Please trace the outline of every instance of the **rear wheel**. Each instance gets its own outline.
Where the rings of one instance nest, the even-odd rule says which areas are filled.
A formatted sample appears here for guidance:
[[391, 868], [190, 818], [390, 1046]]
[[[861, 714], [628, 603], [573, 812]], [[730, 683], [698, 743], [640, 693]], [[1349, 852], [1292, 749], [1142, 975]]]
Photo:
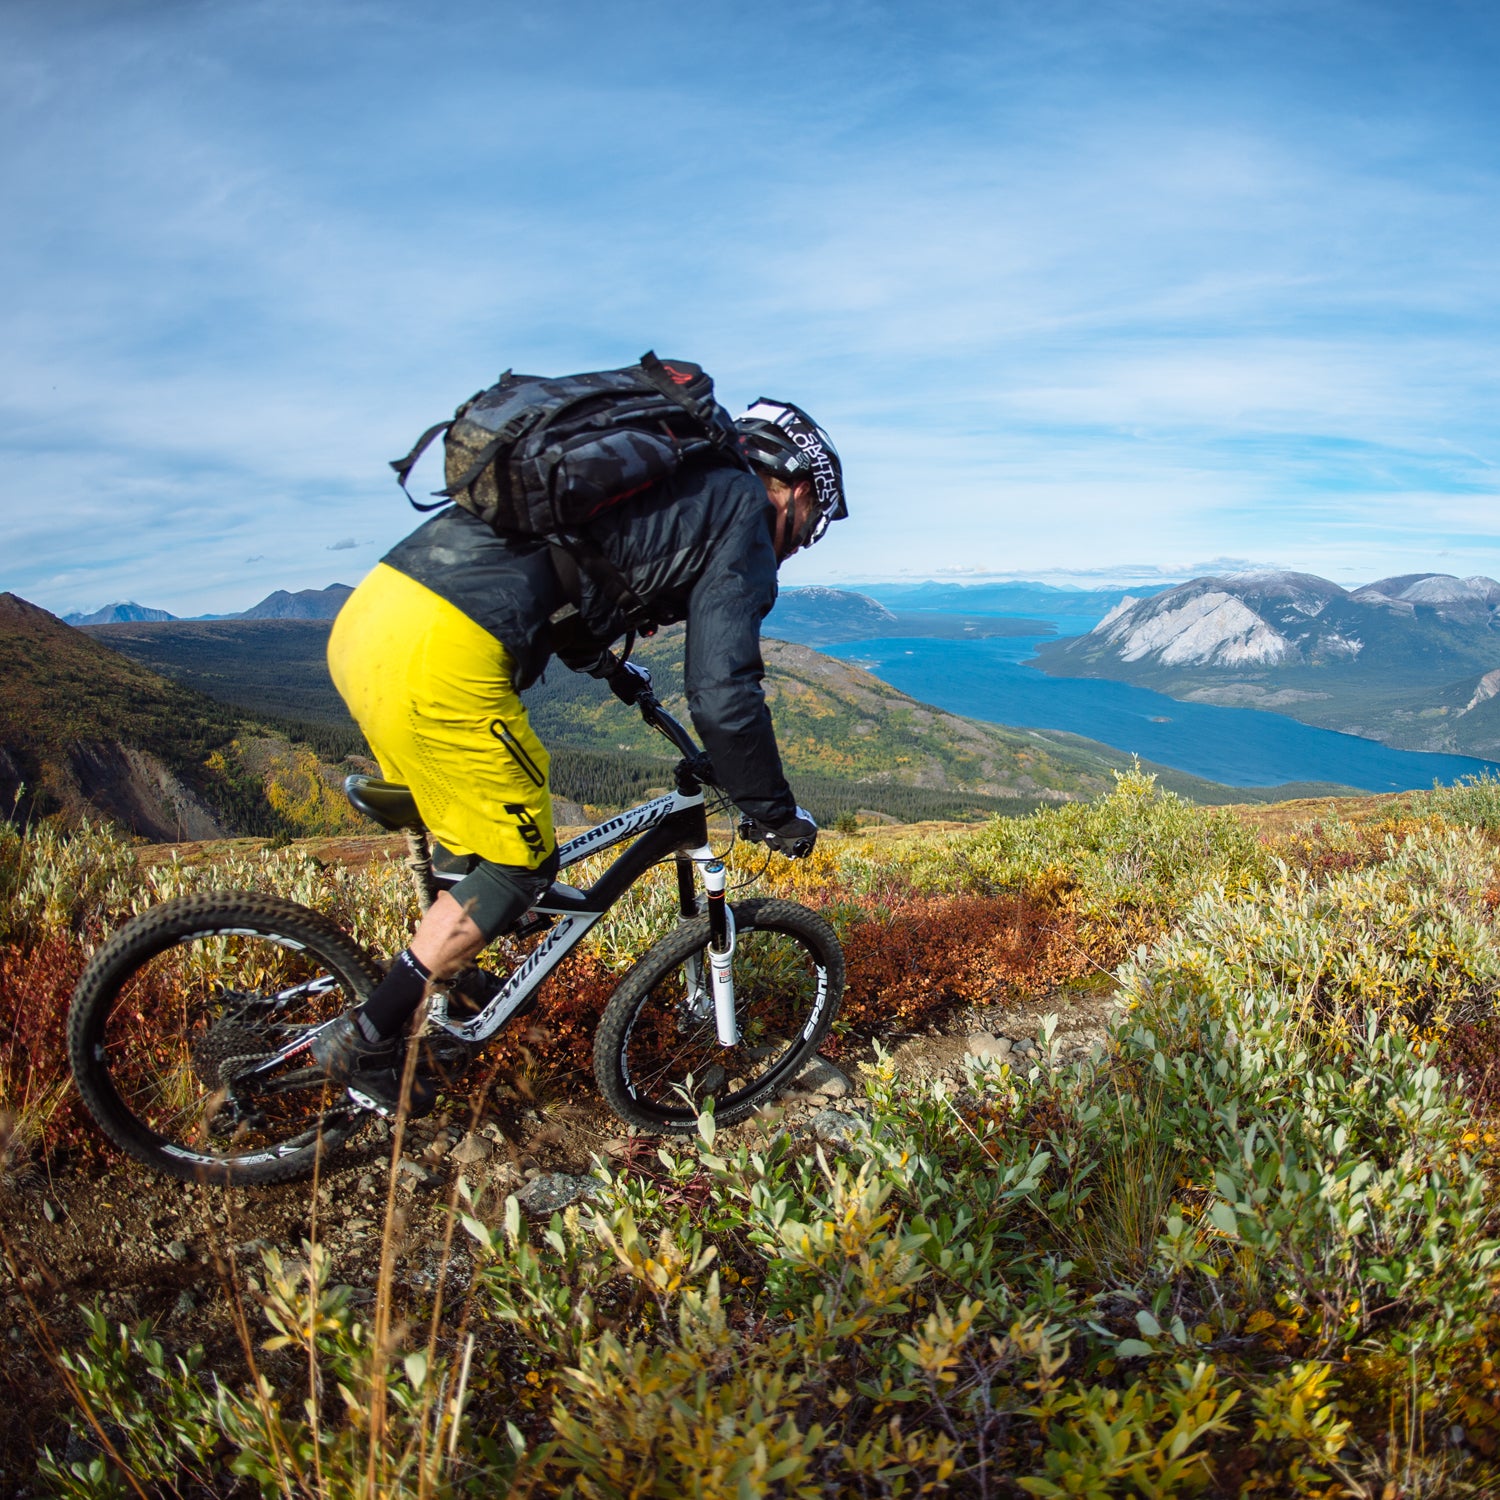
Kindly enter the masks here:
[[626, 1121], [654, 1133], [686, 1133], [695, 1129], [697, 1116], [712, 1099], [718, 1124], [741, 1121], [793, 1082], [826, 1033], [843, 995], [844, 959], [838, 940], [829, 924], [806, 907], [770, 898], [734, 904], [736, 936], [733, 970], [740, 1041], [731, 1049], [720, 1046], [708, 976], [708, 922], [706, 916], [690, 920], [648, 952], [629, 972], [606, 1006], [595, 1044], [595, 1073], [609, 1105]]
[[268, 1067], [268, 1061], [367, 995], [381, 977], [368, 956], [330, 920], [286, 900], [247, 892], [214, 892], [169, 901], [129, 921], [94, 955], [75, 989], [69, 1020], [70, 1062], [84, 1102], [112, 1141], [148, 1165], [178, 1178], [243, 1184], [283, 1182], [310, 1173], [319, 1151], [336, 1148], [366, 1117], [341, 1090], [330, 1086], [305, 1052]]

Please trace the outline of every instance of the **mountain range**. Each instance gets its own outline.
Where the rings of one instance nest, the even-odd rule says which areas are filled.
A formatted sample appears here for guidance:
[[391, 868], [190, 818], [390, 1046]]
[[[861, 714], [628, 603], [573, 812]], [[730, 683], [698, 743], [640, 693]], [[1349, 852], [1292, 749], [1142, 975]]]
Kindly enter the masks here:
[[[361, 744], [326, 673], [327, 620], [267, 619], [139, 621], [76, 629], [14, 595], [0, 595], [0, 816], [104, 817], [151, 841], [310, 831], [289, 825], [287, 775], [300, 777], [298, 797], [325, 808], [343, 771], [290, 743], [308, 740], [335, 760]], [[1086, 745], [972, 722], [922, 706], [851, 666], [790, 643], [767, 641], [768, 695], [775, 706], [785, 761], [807, 803], [828, 819], [842, 809], [904, 819], [1029, 811], [1044, 802], [1090, 796], [1107, 786], [1113, 759]], [[660, 742], [595, 680], [556, 670], [526, 694], [534, 722], [554, 753], [554, 783], [560, 796], [605, 805], [624, 801], [669, 779]], [[683, 715], [681, 629], [665, 632], [642, 649], [668, 699]]]
[[[287, 800], [261, 775], [267, 758], [286, 764], [293, 740], [316, 747], [330, 788], [338, 781], [334, 762], [362, 745], [328, 676], [325, 659], [329, 620], [292, 617], [128, 621], [74, 629], [25, 601], [6, 595], [0, 621], [0, 816], [10, 809], [23, 785], [30, 810], [73, 816], [100, 811], [150, 839], [277, 830], [268, 804]], [[1129, 764], [1129, 756], [1078, 736], [980, 723], [916, 702], [855, 666], [770, 634], [766, 638], [767, 686], [787, 769], [805, 802], [826, 816], [856, 808], [905, 819], [1025, 812], [1047, 801], [1090, 796], [1111, 785], [1110, 772]], [[658, 742], [594, 680], [555, 669], [525, 694], [537, 729], [553, 751], [558, 795], [597, 805], [616, 805], [661, 782], [663, 751]], [[920, 622], [847, 590], [785, 590], [779, 633], [838, 639], [913, 629], [940, 636], [1015, 627], [1017, 622], [928, 612]], [[1267, 800], [1330, 790], [1320, 785], [1243, 791], [1158, 767], [1164, 784], [1202, 802]], [[640, 646], [666, 696], [682, 712], [682, 632], [678, 628]]]
[[[1044, 621], [992, 617], [981, 612], [991, 605], [989, 595], [966, 602], [979, 614], [935, 612], [930, 595], [907, 611], [897, 612], [864, 593], [818, 586], [783, 589], [765, 627], [766, 634], [805, 645], [825, 645], [854, 640], [902, 635], [918, 637], [1047, 634], [1053, 629]], [[249, 609], [238, 613], [201, 615], [182, 623], [252, 620], [333, 620], [352, 589], [337, 582], [322, 589], [277, 590]], [[125, 624], [180, 622], [182, 617], [133, 602], [121, 602], [87, 614], [76, 612], [62, 617], [67, 624], [83, 627]], [[1024, 598], [1040, 598], [1035, 586], [1024, 586]]]
[[[206, 615], [193, 617], [198, 620], [270, 620], [274, 619], [333, 620], [352, 590], [350, 586], [336, 583], [321, 589], [306, 589], [294, 592], [277, 590], [246, 611], [221, 615]], [[64, 623], [74, 626], [91, 626], [128, 623], [153, 623], [174, 621], [180, 618], [166, 611], [130, 602], [116, 602], [91, 613], [73, 612], [62, 617]]]
[[1386, 578], [1350, 591], [1309, 573], [1265, 572], [1196, 579], [1146, 598], [1125, 597], [1086, 635], [1042, 644], [1035, 664], [1054, 675], [1105, 677], [1147, 687], [1183, 700], [1276, 711], [1318, 726], [1366, 736], [1397, 748], [1496, 757], [1500, 752], [1500, 582], [1427, 573]]

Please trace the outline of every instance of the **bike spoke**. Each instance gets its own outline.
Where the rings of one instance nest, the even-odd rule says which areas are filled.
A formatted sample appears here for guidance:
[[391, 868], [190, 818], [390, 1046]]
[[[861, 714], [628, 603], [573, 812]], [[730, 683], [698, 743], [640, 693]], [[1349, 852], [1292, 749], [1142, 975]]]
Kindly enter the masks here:
[[739, 934], [734, 962], [736, 1005], [742, 1040], [729, 1049], [720, 1045], [715, 1016], [697, 1014], [692, 1003], [695, 977], [706, 971], [706, 960], [701, 949], [659, 980], [640, 1001], [624, 1042], [622, 1060], [633, 1095], [644, 1107], [677, 1117], [687, 1112], [684, 1093], [699, 1107], [712, 1098], [718, 1107], [732, 1107], [739, 1096], [776, 1072], [796, 1049], [795, 1035], [812, 1011], [819, 981], [816, 962], [796, 937], [775, 931], [748, 929]]
[[253, 934], [219, 934], [186, 937], [141, 967], [119, 993], [102, 1038], [104, 1066], [124, 1107], [160, 1139], [225, 1159], [274, 1147], [281, 1151], [316, 1133], [342, 1096], [326, 1100], [323, 1076], [302, 1059], [282, 1065], [275, 1060], [301, 1033], [336, 1016], [347, 1002], [339, 981], [308, 954]]

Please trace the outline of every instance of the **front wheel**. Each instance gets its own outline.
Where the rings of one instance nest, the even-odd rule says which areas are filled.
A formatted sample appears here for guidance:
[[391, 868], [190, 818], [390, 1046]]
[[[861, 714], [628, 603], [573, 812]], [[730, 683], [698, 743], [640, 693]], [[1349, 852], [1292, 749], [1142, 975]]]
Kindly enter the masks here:
[[845, 959], [830, 924], [805, 907], [775, 899], [754, 899], [733, 905], [736, 929], [733, 973], [740, 1041], [729, 1049], [719, 1044], [709, 980], [707, 916], [690, 919], [646, 953], [626, 976], [605, 1009], [595, 1044], [595, 1072], [607, 1102], [622, 1119], [652, 1133], [689, 1133], [695, 1128], [697, 1115], [712, 1099], [716, 1121], [723, 1126], [741, 1121], [792, 1083], [827, 1031], [842, 998]]
[[289, 901], [249, 892], [213, 892], [168, 901], [127, 922], [94, 954], [75, 990], [67, 1028], [71, 1066], [84, 1101], [108, 1136], [130, 1154], [177, 1179], [262, 1185], [290, 1180], [310, 1172], [320, 1149], [333, 1150], [362, 1122], [363, 1115], [294, 1045], [370, 993], [381, 976], [364, 952], [329, 919]]

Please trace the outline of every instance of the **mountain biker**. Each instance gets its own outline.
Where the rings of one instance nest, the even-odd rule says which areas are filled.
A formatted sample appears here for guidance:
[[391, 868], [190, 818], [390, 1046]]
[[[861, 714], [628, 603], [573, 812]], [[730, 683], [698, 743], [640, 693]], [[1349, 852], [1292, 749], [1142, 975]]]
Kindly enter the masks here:
[[[571, 668], [605, 678], [629, 702], [640, 680], [608, 650], [627, 630], [618, 597], [583, 569], [571, 569], [547, 544], [504, 540], [480, 518], [455, 506], [430, 519], [388, 553], [346, 602], [332, 629], [328, 651], [331, 675], [388, 778], [408, 784], [435, 843], [434, 866], [467, 872], [435, 901], [370, 998], [317, 1036], [311, 1053], [330, 1078], [390, 1112], [400, 1099], [404, 1025], [433, 980], [454, 980], [452, 1010], [483, 1004], [490, 981], [471, 961], [545, 893], [559, 868], [548, 780], [549, 760], [518, 697], [555, 653]], [[596, 541], [659, 625], [686, 620], [686, 687], [691, 715], [722, 788], [770, 846], [794, 857], [811, 851], [818, 825], [796, 803], [784, 776], [764, 692], [758, 627], [775, 602], [777, 566], [846, 515], [840, 459], [824, 431], [796, 405], [762, 398], [735, 422], [751, 473], [720, 460], [694, 464], [612, 507]], [[419, 1074], [408, 1103], [413, 1114], [431, 1109], [435, 1091]]]

